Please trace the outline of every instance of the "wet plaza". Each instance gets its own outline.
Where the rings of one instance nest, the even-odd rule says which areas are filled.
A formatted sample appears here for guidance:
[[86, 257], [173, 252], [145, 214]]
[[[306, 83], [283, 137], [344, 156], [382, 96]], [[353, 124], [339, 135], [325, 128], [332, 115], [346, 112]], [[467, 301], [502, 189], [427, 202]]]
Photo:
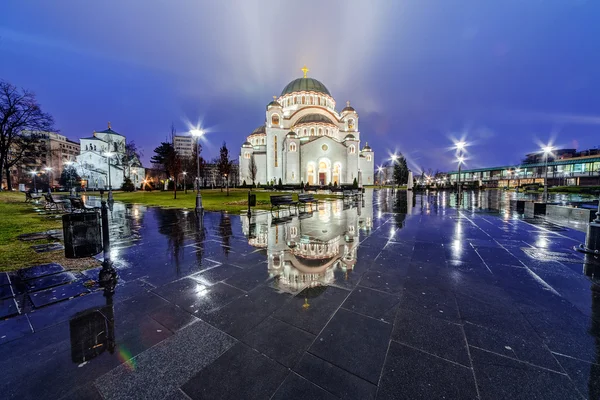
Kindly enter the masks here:
[[99, 269], [71, 272], [55, 264], [0, 275], [1, 313], [0, 330], [1, 398], [11, 399], [477, 399], [600, 399], [600, 264], [573, 249], [585, 240], [584, 232], [552, 224], [538, 218], [526, 219], [510, 211], [506, 199], [495, 191], [466, 193], [464, 204], [458, 208], [453, 193], [410, 193], [368, 189], [360, 201], [323, 202], [291, 214], [256, 211], [251, 216], [209, 212], [200, 217], [192, 212], [114, 203], [110, 214], [111, 256], [120, 277], [114, 293], [104, 293], [97, 283]]

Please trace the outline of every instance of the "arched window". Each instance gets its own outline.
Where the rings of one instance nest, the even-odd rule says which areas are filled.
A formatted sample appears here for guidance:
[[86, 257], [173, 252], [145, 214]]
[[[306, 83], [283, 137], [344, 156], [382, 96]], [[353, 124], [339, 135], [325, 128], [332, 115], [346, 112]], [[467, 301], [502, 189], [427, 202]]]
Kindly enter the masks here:
[[348, 149], [348, 152], [351, 154], [355, 154], [356, 150], [354, 145], [350, 145]]
[[310, 132], [310, 136], [315, 136], [315, 129], [313, 128], [311, 128]]
[[303, 134], [305, 137], [307, 134], [307, 129], [304, 129]]
[[249, 152], [245, 152], [244, 157], [246, 159], [250, 159], [250, 157], [251, 157]]
[[313, 105], [314, 104], [314, 100], [313, 96], [310, 96], [310, 104]]
[[297, 143], [291, 143], [289, 146], [289, 151], [292, 152], [296, 152], [297, 149], [296, 144]]
[[355, 125], [355, 123], [354, 119], [349, 119], [348, 122], [348, 128], [349, 130], [353, 130]]
[[318, 97], [318, 105], [321, 105], [321, 97]]
[[366, 158], [369, 163], [371, 160], [371, 155], [367, 155], [367, 157]]
[[305, 96], [302, 96], [302, 104], [306, 104]]
[[328, 129], [326, 129], [326, 135], [329, 136], [330, 136], [330, 130]]
[[271, 124], [275, 126], [279, 126], [279, 115], [277, 114], [273, 114], [272, 117]]
[[265, 138], [262, 138], [261, 143], [263, 146], [265, 143]]
[[323, 136], [323, 132], [322, 128], [319, 128], [318, 131], [318, 136]]

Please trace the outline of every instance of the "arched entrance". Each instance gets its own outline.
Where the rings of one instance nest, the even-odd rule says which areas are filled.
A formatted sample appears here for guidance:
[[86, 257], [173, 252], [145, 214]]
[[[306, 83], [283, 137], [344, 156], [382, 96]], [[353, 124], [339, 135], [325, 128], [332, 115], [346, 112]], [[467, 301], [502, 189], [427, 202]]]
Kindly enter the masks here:
[[322, 159], [319, 161], [318, 168], [318, 184], [323, 186], [329, 184], [331, 181], [331, 165], [328, 159]]

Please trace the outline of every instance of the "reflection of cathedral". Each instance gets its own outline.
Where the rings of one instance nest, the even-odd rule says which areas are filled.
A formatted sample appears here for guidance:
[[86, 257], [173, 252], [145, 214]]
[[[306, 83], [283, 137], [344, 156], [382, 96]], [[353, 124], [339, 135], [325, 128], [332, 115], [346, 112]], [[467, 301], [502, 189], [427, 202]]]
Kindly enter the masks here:
[[[283, 184], [299, 184], [303, 182], [312, 185], [343, 184], [352, 184], [355, 178], [360, 184], [373, 185], [374, 162], [374, 153], [367, 143], [361, 148], [360, 134], [358, 127], [358, 115], [348, 102], [339, 114], [335, 109], [335, 101], [326, 87], [316, 79], [306, 77], [308, 69], [303, 67], [304, 77], [293, 80], [285, 87], [280, 95], [267, 105], [266, 116], [266, 123], [253, 131], [242, 146], [239, 163], [240, 167], [240, 181], [264, 183], [281, 179]], [[256, 177], [252, 179], [250, 164], [253, 159], [256, 166]]]
[[286, 220], [282, 223], [278, 223], [269, 212], [250, 217], [242, 217], [244, 234], [249, 238], [249, 245], [268, 249], [268, 269], [271, 275], [277, 278], [280, 289], [294, 293], [308, 287], [329, 285], [333, 282], [336, 269], [348, 272], [352, 271], [356, 260], [360, 229], [370, 231], [373, 221], [372, 191], [366, 191], [364, 200], [355, 207], [345, 207], [341, 201], [321, 203], [318, 207], [315, 206], [311, 216], [303, 215]]

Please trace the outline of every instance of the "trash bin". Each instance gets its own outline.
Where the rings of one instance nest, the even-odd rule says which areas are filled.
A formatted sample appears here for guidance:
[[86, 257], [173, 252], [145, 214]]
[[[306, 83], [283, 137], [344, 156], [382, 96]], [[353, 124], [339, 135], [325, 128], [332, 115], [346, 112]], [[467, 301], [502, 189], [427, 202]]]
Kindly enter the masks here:
[[66, 258], [80, 258], [94, 256], [102, 251], [102, 239], [100, 214], [95, 211], [90, 212], [72, 213], [62, 215], [65, 255]]
[[255, 207], [256, 205], [256, 194], [248, 193], [248, 206], [251, 207]]

